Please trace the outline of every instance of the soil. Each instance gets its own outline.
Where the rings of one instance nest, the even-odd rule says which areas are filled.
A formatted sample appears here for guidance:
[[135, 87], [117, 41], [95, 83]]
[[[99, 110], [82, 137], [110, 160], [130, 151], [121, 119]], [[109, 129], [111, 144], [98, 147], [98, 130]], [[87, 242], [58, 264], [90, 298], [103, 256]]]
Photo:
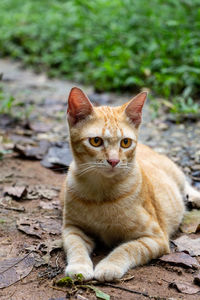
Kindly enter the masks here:
[[[13, 117], [1, 116], [0, 131], [2, 146], [6, 152], [0, 163], [0, 190], [1, 194], [0, 201], [0, 263], [7, 259], [26, 256], [31, 250], [40, 266], [35, 265], [28, 275], [10, 286], [0, 289], [0, 299], [5, 300], [9, 299], [13, 300], [66, 299], [96, 299], [95, 293], [88, 289], [78, 288], [77, 292], [73, 294], [73, 288], [59, 287], [53, 284], [64, 276], [65, 258], [63, 250], [58, 247], [50, 252], [43, 266], [41, 260], [49, 251], [43, 249], [43, 243], [61, 239], [61, 229], [62, 215], [58, 200], [60, 186], [68, 167], [55, 165], [53, 170], [42, 166], [39, 159], [35, 157], [29, 157], [24, 154], [15, 151], [17, 146], [28, 147], [37, 147], [41, 141], [47, 141], [52, 144], [67, 142], [68, 136], [65, 118], [66, 108], [66, 99], [70, 89], [76, 84], [61, 80], [48, 79], [44, 74], [36, 74], [30, 70], [23, 69], [19, 63], [7, 60], [0, 60], [0, 69], [3, 74], [3, 87], [5, 92], [14, 96], [17, 101], [24, 104], [15, 106], [12, 115], [18, 115], [21, 121], [16, 121]], [[166, 113], [153, 120], [150, 108], [147, 104], [144, 114], [144, 123], [141, 129], [141, 140], [160, 152], [168, 155], [177, 162], [197, 188], [199, 187], [200, 147], [199, 137], [200, 133], [200, 121], [186, 121], [180, 124], [175, 123]], [[111, 299], [189, 299], [193, 300], [200, 299], [200, 292], [193, 295], [178, 292], [176, 288], [170, 287], [173, 282], [193, 283], [194, 278], [198, 270], [168, 263], [164, 263], [159, 260], [155, 260], [149, 264], [129, 271], [125, 278], [132, 276], [130, 280], [122, 280], [110, 286], [103, 284], [96, 286], [102, 291], [110, 295]], [[130, 99], [129, 95], [102, 94], [96, 95], [91, 87], [83, 87], [84, 91], [91, 97], [96, 104], [119, 104]], [[5, 193], [5, 189], [11, 186], [16, 187], [20, 186], [26, 188], [26, 195], [18, 197]], [[40, 227], [32, 229], [36, 235], [19, 230], [22, 218], [26, 219], [24, 227], [27, 231], [28, 222], [40, 222]], [[99, 261], [105, 254], [107, 250], [100, 247], [96, 249], [93, 258], [95, 262]], [[33, 124], [37, 124], [44, 125], [42, 132], [34, 128]], [[200, 233], [196, 233], [195, 238], [200, 237]], [[42, 224], [46, 224], [46, 229], [42, 228]], [[183, 234], [178, 231], [177, 236]], [[196, 257], [199, 263], [200, 257]]]

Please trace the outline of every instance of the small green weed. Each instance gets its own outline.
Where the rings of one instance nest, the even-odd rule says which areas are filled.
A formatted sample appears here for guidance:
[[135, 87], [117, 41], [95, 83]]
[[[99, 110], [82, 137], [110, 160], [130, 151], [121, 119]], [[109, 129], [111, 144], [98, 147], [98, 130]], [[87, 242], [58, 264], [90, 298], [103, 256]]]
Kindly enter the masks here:
[[0, 90], [0, 114], [9, 114], [11, 111], [13, 104], [14, 100], [15, 100], [13, 96], [7, 96], [2, 92], [4, 91]]
[[185, 99], [181, 97], [177, 97], [173, 99], [171, 104], [172, 104], [170, 109], [170, 113], [175, 114], [196, 114], [200, 112], [200, 107], [198, 103], [194, 102], [194, 100], [190, 97], [187, 99]]
[[173, 95], [180, 95], [185, 97], [185, 90], [189, 97], [196, 97], [200, 88], [200, 40], [199, 36], [200, 28], [200, 0], [165, 0], [142, 0], [138, 1], [126, 0], [95, 0], [91, 1], [85, 0], [53, 0], [40, 1], [36, 0], [0, 0], [0, 55], [8, 55], [21, 60], [26, 64], [34, 66], [39, 71], [46, 71], [52, 76], [63, 76], [81, 83], [93, 85], [97, 90], [138, 90], [145, 86], [168, 99]]

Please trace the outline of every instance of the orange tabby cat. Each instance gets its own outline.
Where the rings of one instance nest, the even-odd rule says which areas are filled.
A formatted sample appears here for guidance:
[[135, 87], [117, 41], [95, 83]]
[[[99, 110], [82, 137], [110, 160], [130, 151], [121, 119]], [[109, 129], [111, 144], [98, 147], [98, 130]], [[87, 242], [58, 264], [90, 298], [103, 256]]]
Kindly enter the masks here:
[[[71, 147], [74, 159], [70, 166], [66, 180], [63, 185], [61, 196], [61, 200], [64, 204], [63, 227], [63, 243], [67, 258], [68, 264], [66, 268], [66, 274], [72, 276], [79, 273], [83, 275], [85, 280], [96, 279], [102, 281], [111, 281], [122, 277], [130, 268], [147, 263], [149, 261], [169, 252], [169, 237], [178, 227], [182, 219], [185, 210], [183, 200], [184, 196], [196, 197], [200, 202], [200, 194], [188, 184], [182, 171], [167, 157], [156, 153], [148, 147], [138, 143], [138, 129], [141, 122], [142, 108], [147, 96], [145, 92], [139, 94], [128, 103], [118, 107], [94, 107], [84, 93], [76, 87], [71, 90], [68, 102], [68, 117]], [[90, 256], [95, 244], [93, 238], [100, 238], [108, 246], [115, 246], [111, 253], [97, 264], [94, 269]]]

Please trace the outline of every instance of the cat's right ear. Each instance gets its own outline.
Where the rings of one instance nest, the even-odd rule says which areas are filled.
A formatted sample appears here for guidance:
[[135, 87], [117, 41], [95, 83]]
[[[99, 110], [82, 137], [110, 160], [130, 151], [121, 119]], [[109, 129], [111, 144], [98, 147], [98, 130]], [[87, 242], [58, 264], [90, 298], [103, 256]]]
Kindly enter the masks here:
[[71, 89], [68, 100], [68, 106], [67, 113], [68, 121], [70, 125], [75, 125], [75, 124], [89, 116], [93, 111], [93, 107], [90, 101], [86, 95], [84, 94], [82, 90], [76, 87], [75, 87]]

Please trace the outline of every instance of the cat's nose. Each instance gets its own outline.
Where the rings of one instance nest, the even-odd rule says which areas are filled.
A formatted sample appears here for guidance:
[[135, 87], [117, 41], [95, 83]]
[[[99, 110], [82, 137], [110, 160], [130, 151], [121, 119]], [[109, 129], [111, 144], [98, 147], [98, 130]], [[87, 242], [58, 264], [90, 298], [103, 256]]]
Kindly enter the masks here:
[[121, 161], [118, 159], [108, 159], [107, 162], [113, 167], [114, 167]]

